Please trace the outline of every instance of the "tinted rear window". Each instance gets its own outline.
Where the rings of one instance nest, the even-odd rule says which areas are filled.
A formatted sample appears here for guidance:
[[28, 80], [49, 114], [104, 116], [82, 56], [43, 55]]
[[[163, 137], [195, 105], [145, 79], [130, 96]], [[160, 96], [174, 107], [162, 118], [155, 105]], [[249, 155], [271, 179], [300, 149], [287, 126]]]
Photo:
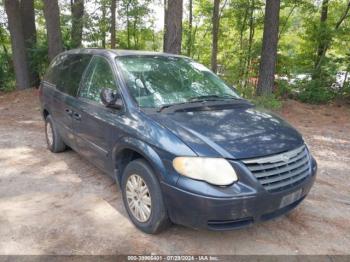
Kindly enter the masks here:
[[61, 64], [59, 76], [56, 86], [59, 90], [70, 95], [75, 96], [77, 92], [81, 78], [83, 73], [90, 61], [91, 55], [80, 54], [76, 55], [68, 55], [67, 59]]
[[67, 94], [74, 96], [76, 95], [82, 76], [86, 68], [90, 61], [92, 56], [87, 54], [63, 54], [55, 59], [49, 69], [45, 77], [45, 81], [55, 85], [57, 89]]
[[61, 65], [67, 57], [67, 55], [62, 55], [58, 56], [53, 60], [44, 77], [44, 81], [45, 81], [54, 85], [56, 85], [58, 80], [59, 74], [59, 70]]

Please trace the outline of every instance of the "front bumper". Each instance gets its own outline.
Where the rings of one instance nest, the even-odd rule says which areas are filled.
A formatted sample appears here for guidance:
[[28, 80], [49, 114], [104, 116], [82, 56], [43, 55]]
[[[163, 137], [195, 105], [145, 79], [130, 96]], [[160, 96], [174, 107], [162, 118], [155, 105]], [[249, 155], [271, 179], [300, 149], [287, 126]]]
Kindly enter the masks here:
[[[297, 206], [308, 194], [315, 180], [317, 169], [316, 162], [312, 159], [311, 164], [310, 175], [299, 184], [289, 188], [280, 192], [271, 193], [267, 192], [251, 174], [242, 166], [234, 168], [240, 172], [241, 180], [230, 187], [215, 187], [200, 181], [195, 181], [182, 176], [175, 187], [167, 184], [162, 184], [162, 189], [170, 219], [175, 223], [194, 228], [204, 228], [212, 230], [227, 230], [244, 227], [259, 222], [268, 220], [282, 215], [288, 212]], [[301, 193], [295, 201], [285, 206], [280, 207], [282, 198], [301, 189]]]

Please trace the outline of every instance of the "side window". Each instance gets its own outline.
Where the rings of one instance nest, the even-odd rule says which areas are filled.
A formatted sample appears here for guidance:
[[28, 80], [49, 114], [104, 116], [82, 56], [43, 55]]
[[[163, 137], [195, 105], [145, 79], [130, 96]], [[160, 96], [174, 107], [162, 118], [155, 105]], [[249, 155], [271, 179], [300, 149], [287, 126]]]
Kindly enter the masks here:
[[116, 84], [114, 79], [113, 72], [107, 60], [101, 57], [95, 56], [91, 62], [88, 70], [86, 75], [83, 80], [80, 91], [79, 96], [93, 101], [101, 103], [100, 93], [103, 88], [108, 88], [116, 91]]
[[59, 78], [60, 68], [62, 64], [66, 58], [66, 55], [60, 55], [55, 58], [50, 65], [44, 77], [44, 81], [45, 81], [56, 86]]
[[91, 59], [91, 55], [85, 54], [72, 54], [67, 56], [65, 60], [61, 63], [59, 67], [59, 71], [57, 83], [57, 88], [61, 91], [65, 93], [70, 95], [75, 96], [77, 92], [82, 76], [89, 63]]

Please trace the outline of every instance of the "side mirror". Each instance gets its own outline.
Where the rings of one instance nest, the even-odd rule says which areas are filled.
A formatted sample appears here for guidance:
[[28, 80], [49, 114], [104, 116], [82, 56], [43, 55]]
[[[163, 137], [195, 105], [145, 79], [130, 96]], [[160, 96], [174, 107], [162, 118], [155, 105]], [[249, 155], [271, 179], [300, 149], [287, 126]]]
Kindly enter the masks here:
[[123, 105], [122, 102], [120, 95], [113, 90], [109, 88], [104, 88], [101, 90], [100, 97], [102, 102], [105, 106], [110, 108], [121, 109]]

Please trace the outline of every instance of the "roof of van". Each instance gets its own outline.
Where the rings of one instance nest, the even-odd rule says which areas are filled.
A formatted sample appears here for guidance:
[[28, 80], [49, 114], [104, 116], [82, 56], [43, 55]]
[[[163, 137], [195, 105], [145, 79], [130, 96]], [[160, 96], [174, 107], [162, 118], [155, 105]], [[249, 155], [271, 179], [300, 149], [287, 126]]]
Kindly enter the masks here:
[[155, 56], [169, 56], [180, 57], [184, 57], [184, 56], [167, 53], [159, 52], [148, 51], [134, 50], [111, 49], [96, 48], [82, 48], [78, 49], [75, 49], [69, 50], [63, 53], [74, 54], [82, 53], [95, 54], [100, 54], [113, 53], [117, 55], [118, 56], [127, 56], [131, 55], [148, 56], [146, 55]]

